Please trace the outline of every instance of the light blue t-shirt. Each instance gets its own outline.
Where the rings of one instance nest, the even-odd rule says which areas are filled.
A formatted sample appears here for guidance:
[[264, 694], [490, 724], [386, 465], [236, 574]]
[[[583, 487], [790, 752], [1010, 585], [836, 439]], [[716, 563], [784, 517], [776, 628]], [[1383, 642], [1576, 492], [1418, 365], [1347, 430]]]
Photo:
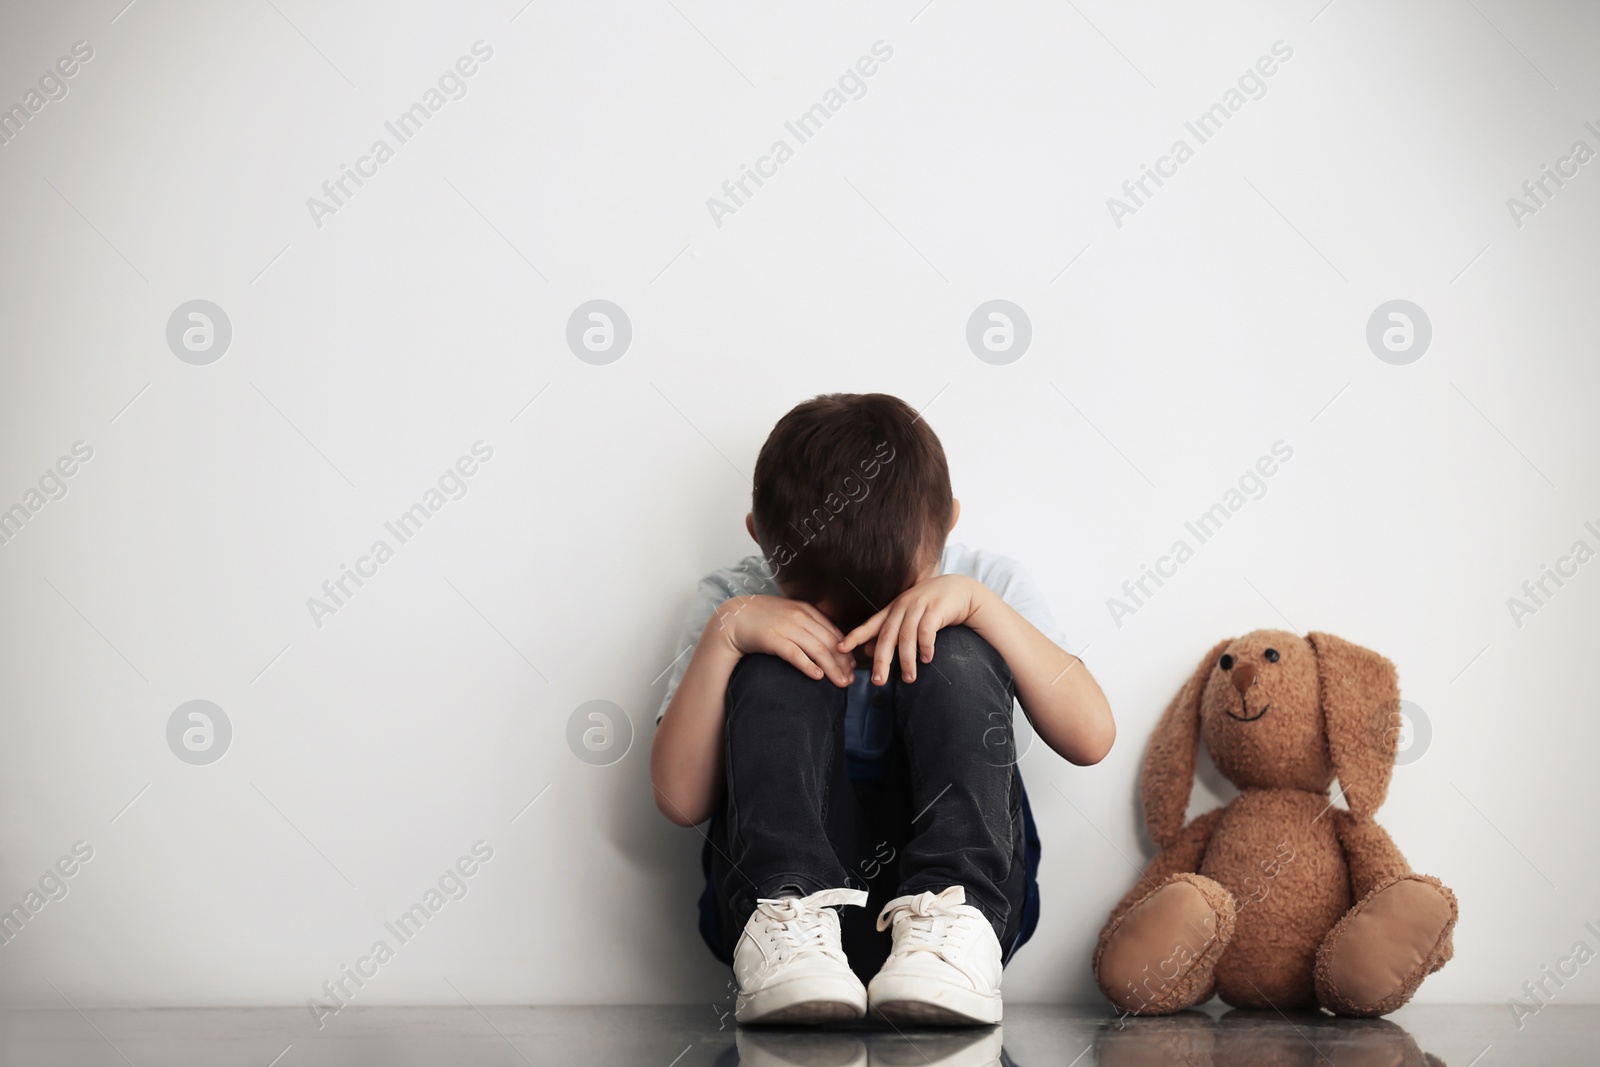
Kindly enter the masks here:
[[[688, 666], [691, 653], [717, 606], [736, 596], [783, 595], [763, 557], [752, 554], [733, 567], [718, 569], [701, 579], [678, 642], [672, 671], [656, 718], [659, 723]], [[965, 575], [981, 582], [1056, 644], [1066, 646], [1041, 590], [1015, 560], [999, 554], [946, 543], [937, 573]], [[884, 687], [871, 685], [869, 669], [857, 667], [846, 697], [845, 748], [851, 779], [878, 778], [894, 739], [892, 701], [874, 699]]]

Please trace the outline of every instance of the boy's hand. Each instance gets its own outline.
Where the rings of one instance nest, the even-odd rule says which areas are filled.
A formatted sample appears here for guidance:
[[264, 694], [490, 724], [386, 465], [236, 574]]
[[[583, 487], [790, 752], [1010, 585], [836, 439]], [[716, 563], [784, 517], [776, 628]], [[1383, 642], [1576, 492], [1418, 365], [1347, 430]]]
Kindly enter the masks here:
[[854, 662], [852, 657], [835, 647], [842, 637], [841, 630], [811, 603], [784, 597], [757, 595], [731, 598], [718, 606], [714, 620], [731, 647], [739, 654], [762, 653], [778, 656], [811, 678], [820, 679], [826, 676], [839, 687], [847, 687], [854, 681]]
[[835, 647], [844, 653], [870, 639], [876, 638], [873, 660], [872, 683], [880, 685], [885, 683], [890, 664], [898, 647], [903, 680], [915, 682], [919, 650], [922, 663], [932, 661], [936, 632], [944, 627], [964, 623], [977, 611], [987, 587], [974, 579], [959, 575], [942, 575], [917, 583], [844, 637]]

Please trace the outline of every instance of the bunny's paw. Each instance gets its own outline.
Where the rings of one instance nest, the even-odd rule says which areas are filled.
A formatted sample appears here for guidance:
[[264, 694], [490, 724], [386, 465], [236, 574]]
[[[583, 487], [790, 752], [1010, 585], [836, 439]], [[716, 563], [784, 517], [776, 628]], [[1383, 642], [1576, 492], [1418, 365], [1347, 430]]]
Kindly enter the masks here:
[[1218, 883], [1201, 875], [1175, 874], [1127, 911], [1116, 925], [1104, 932], [1096, 960], [1096, 975], [1102, 991], [1119, 1009], [1134, 1014], [1168, 1014], [1208, 999], [1214, 987], [1213, 970], [1234, 931], [1235, 908], [1231, 894]]
[[1452, 953], [1451, 935], [1457, 919], [1457, 902], [1452, 891], [1430, 876], [1407, 873], [1376, 887], [1332, 928], [1318, 950], [1315, 972], [1315, 985], [1320, 1005], [1340, 1015], [1373, 1016], [1387, 1014], [1407, 1002], [1427, 975], [1442, 966]]

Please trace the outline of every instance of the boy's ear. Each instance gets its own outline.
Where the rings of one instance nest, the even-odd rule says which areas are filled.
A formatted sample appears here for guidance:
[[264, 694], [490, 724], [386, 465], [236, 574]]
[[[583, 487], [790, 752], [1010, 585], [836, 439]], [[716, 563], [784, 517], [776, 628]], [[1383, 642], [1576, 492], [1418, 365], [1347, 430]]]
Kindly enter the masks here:
[[759, 544], [759, 540], [756, 535], [753, 519], [753, 512], [747, 512], [745, 519], [745, 527], [751, 538]]
[[959, 520], [960, 512], [960, 504], [959, 499], [952, 497], [952, 504], [950, 526], [951, 531]]
[[1157, 847], [1165, 848], [1177, 838], [1182, 830], [1195, 772], [1200, 726], [1199, 702], [1206, 682], [1220, 655], [1234, 638], [1227, 638], [1217, 643], [1204, 658], [1166, 709], [1147, 747], [1141, 775], [1141, 795], [1147, 831]]
[[1391, 777], [1397, 748], [1400, 699], [1396, 667], [1380, 654], [1327, 633], [1312, 632], [1305, 635], [1316, 654], [1322, 708], [1332, 765], [1351, 813], [1361, 818], [1371, 817], [1384, 800]]

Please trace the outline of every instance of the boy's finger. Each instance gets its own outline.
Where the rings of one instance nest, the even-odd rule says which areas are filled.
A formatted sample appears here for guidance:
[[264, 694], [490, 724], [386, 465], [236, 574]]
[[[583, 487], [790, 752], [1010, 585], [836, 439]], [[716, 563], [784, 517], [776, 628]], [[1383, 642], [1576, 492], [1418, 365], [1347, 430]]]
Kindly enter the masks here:
[[800, 646], [791, 641], [780, 647], [778, 653], [780, 657], [798, 669], [809, 677], [819, 680], [824, 677], [825, 672], [811, 660]]
[[829, 627], [820, 622], [803, 615], [796, 622], [795, 631], [811, 635], [833, 654], [833, 646], [837, 639], [837, 630]]
[[889, 609], [892, 613], [886, 617], [877, 634], [878, 639], [874, 659], [873, 682], [882, 685], [887, 679], [889, 667], [895, 652], [895, 642], [905, 610], [891, 605]]
[[801, 629], [791, 636], [794, 641], [805, 653], [814, 664], [825, 667], [829, 680], [842, 687], [847, 686], [853, 679], [853, 668], [848, 667], [841, 661], [842, 657], [832, 649], [828, 638], [805, 629]]
[[922, 662], [931, 662], [933, 655], [938, 628], [933, 614], [929, 612], [923, 615], [919, 623], [918, 630], [919, 644]]
[[917, 660], [916, 655], [920, 621], [927, 613], [923, 606], [919, 605], [915, 608], [907, 611], [901, 623], [898, 638], [898, 643], [903, 680], [913, 683], [916, 679]]
[[802, 601], [796, 602], [807, 616], [822, 625], [831, 635], [831, 640], [836, 641], [842, 638], [842, 633], [837, 625], [812, 604]]
[[817, 663], [833, 663], [834, 669], [829, 672], [837, 680], [843, 679], [843, 685], [854, 679], [854, 657], [848, 653], [839, 652], [836, 647], [838, 632], [836, 628], [825, 628], [820, 624], [808, 621], [803, 631], [813, 638], [815, 645], [815, 652], [810, 644], [805, 646]]
[[880, 632], [886, 617], [887, 609], [883, 609], [852, 630], [839, 641], [837, 646], [841, 652], [847, 652], [865, 641], [877, 636]]

